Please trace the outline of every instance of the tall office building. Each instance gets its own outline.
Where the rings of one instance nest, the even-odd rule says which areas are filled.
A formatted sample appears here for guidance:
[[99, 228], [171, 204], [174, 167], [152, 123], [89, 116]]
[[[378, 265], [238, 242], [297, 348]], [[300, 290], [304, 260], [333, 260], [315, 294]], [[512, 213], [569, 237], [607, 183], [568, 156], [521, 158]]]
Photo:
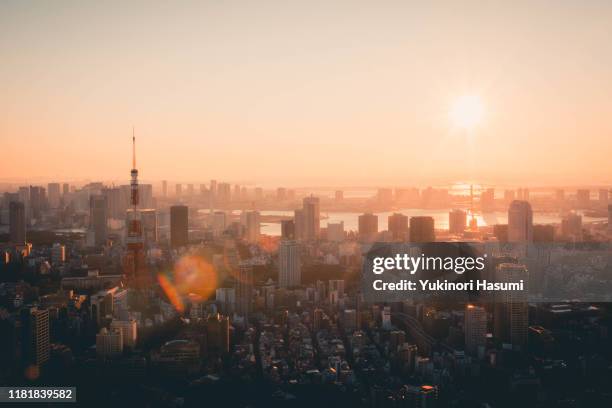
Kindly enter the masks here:
[[162, 180], [162, 197], [167, 197], [167, 195], [168, 185], [167, 180]]
[[465, 310], [464, 321], [465, 343], [465, 348], [467, 353], [474, 355], [478, 353], [480, 347], [484, 347], [486, 343], [487, 323], [487, 315], [484, 307], [471, 304], [467, 304]]
[[250, 262], [240, 262], [239, 267], [236, 285], [236, 310], [238, 314], [248, 319], [251, 308], [253, 293], [253, 268]]
[[245, 215], [245, 224], [246, 240], [250, 243], [255, 243], [259, 242], [260, 234], [260, 213], [257, 211], [248, 211]]
[[299, 245], [296, 241], [286, 240], [281, 240], [279, 247], [279, 287], [284, 288], [298, 286], [301, 284], [301, 271]]
[[175, 195], [177, 198], [182, 196], [182, 185], [179, 183], [178, 182], [175, 186]]
[[508, 241], [518, 243], [527, 243], [533, 241], [533, 215], [531, 205], [526, 201], [515, 200], [511, 204], [508, 211]]
[[305, 224], [304, 213], [303, 209], [295, 209], [294, 212], [294, 234], [296, 240], [304, 240], [305, 232]]
[[41, 309], [37, 307], [25, 307], [21, 310], [22, 344], [22, 352], [23, 358], [27, 364], [33, 364], [40, 366], [44, 364], [49, 360], [50, 354], [50, 338], [49, 315], [49, 311], [45, 309]]
[[53, 209], [59, 208], [60, 204], [60, 200], [61, 196], [60, 191], [60, 184], [58, 183], [50, 183], [49, 182], [47, 192], [48, 190], [48, 197], [49, 207]]
[[102, 195], [90, 195], [90, 229], [94, 234], [94, 244], [97, 246], [101, 246], [106, 243], [107, 235], [107, 223], [108, 219], [107, 202], [106, 197]]
[[225, 212], [221, 211], [215, 211], [211, 217], [210, 226], [212, 230], [214, 236], [219, 236], [226, 230], [227, 224], [227, 216]]
[[[497, 340], [503, 343], [511, 345], [513, 349], [522, 349], [527, 345], [529, 318], [527, 289], [520, 291], [499, 291], [497, 295], [497, 300], [494, 305], [495, 309], [494, 314], [494, 334]], [[528, 281], [529, 277], [528, 270], [524, 265], [511, 263], [502, 263], [497, 266], [495, 273], [495, 282], [518, 282], [523, 280], [525, 289], [529, 287]]]
[[364, 213], [358, 217], [358, 231], [360, 240], [366, 242], [372, 242], [376, 240], [378, 233], [378, 216], [374, 214], [370, 213]]
[[303, 199], [303, 211], [304, 231], [304, 235], [303, 239], [309, 241], [313, 241], [318, 239], [320, 230], [320, 203], [319, 198], [312, 195]]
[[188, 206], [176, 205], [170, 208], [170, 232], [171, 248], [179, 248], [188, 244]]
[[62, 188], [62, 195], [64, 196], [68, 195], [70, 191], [70, 187], [68, 183], [63, 183]]
[[286, 198], [286, 188], [280, 187], [278, 187], [276, 193], [276, 200], [279, 201], [284, 201]]
[[336, 190], [334, 196], [336, 202], [338, 203], [343, 202], [344, 198], [344, 192], [341, 190]]
[[13, 244], [24, 244], [26, 241], [26, 220], [25, 205], [21, 202], [11, 201], [9, 204], [9, 225], [10, 239]]
[[410, 228], [409, 232], [410, 242], [420, 243], [435, 242], [435, 236], [434, 221], [433, 217], [427, 216], [417, 216], [410, 218]]
[[462, 234], [466, 230], [467, 224], [467, 213], [460, 209], [455, 209], [449, 212], [449, 232], [452, 234]]
[[403, 241], [407, 240], [408, 236], [408, 217], [402, 214], [398, 213], [394, 213], [388, 217], [388, 230], [391, 234], [392, 239], [395, 241]]
[[282, 220], [281, 223], [281, 239], [285, 239], [294, 240], [296, 239], [295, 228], [295, 221], [293, 220]]
[[45, 189], [43, 187], [35, 186], [30, 186], [29, 196], [30, 212], [30, 216], [35, 219], [40, 219], [43, 210], [45, 205], [46, 199]]

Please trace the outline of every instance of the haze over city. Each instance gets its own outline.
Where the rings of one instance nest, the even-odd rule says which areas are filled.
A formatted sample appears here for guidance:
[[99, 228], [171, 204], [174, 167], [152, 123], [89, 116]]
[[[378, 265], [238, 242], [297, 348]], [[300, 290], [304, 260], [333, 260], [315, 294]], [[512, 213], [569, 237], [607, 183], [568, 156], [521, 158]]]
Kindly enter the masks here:
[[[135, 126], [139, 142], [140, 179], [192, 182], [214, 178], [264, 185], [374, 185], [444, 183], [466, 180], [518, 185], [577, 184], [610, 184], [611, 108], [612, 56], [608, 51], [612, 28], [611, 3], [595, 1], [584, 4], [569, 1], [504, 3], [456, 2], [429, 4], [345, 2], [245, 2], [233, 3], [197, 2], [76, 3], [66, 2], [39, 3], [6, 1], [0, 4], [0, 80], [5, 85], [0, 97], [0, 139], [6, 156], [0, 163], [0, 181], [73, 180], [124, 180], [129, 157], [131, 129]], [[472, 115], [475, 99], [479, 117], [465, 126], [465, 114]]]

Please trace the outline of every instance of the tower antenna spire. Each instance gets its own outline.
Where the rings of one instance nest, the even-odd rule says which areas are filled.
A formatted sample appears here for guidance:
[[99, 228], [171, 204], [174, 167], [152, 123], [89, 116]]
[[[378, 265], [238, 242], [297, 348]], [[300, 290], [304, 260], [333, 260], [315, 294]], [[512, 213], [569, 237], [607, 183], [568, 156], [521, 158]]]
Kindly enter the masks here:
[[136, 167], [136, 159], [135, 142], [135, 134], [134, 125], [133, 127], [133, 162], [133, 167], [131, 168], [135, 169]]

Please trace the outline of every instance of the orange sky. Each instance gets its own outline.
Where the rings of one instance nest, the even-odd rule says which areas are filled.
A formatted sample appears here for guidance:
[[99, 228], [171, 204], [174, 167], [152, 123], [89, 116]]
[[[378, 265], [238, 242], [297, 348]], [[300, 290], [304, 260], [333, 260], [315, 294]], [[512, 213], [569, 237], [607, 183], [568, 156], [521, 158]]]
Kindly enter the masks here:
[[[272, 185], [416, 184], [467, 179], [520, 184], [612, 183], [612, 51], [612, 3], [603, 1], [441, 2], [417, 5], [402, 1], [330, 1], [162, 2], [0, 2], [0, 138], [3, 154], [0, 163], [0, 180], [44, 178], [57, 180], [129, 178], [131, 125], [136, 126], [140, 173], [144, 180], [198, 181], [212, 178]], [[486, 108], [484, 122], [471, 133], [452, 128], [447, 112], [455, 100], [466, 94], [480, 96]]]

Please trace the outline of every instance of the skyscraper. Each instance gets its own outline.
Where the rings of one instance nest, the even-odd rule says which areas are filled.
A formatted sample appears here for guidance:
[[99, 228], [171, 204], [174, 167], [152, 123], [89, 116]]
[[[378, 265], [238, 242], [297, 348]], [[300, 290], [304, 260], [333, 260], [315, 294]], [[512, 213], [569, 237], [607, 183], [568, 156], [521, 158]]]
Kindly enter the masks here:
[[26, 222], [25, 205], [21, 202], [11, 201], [9, 204], [9, 225], [10, 239], [13, 244], [24, 244], [26, 241]]
[[294, 212], [294, 228], [295, 236], [296, 240], [305, 240], [305, 224], [304, 209], [295, 209]]
[[402, 214], [398, 213], [394, 213], [388, 217], [388, 230], [391, 234], [393, 241], [405, 241], [408, 237], [408, 217]]
[[94, 244], [97, 246], [101, 246], [106, 243], [107, 235], [107, 222], [108, 218], [107, 203], [106, 197], [102, 195], [90, 195], [90, 229], [94, 234]]
[[167, 180], [162, 180], [162, 197], [167, 197]]
[[279, 247], [279, 286], [282, 288], [298, 286], [301, 284], [301, 268], [300, 261], [299, 246], [296, 241], [288, 240], [281, 240]]
[[449, 212], [449, 232], [452, 234], [462, 234], [466, 230], [467, 224], [467, 213], [460, 209], [455, 209]]
[[292, 240], [296, 239], [295, 230], [295, 221], [293, 220], [282, 220], [281, 223], [281, 238], [283, 239], [287, 239]]
[[236, 299], [237, 303], [236, 305], [238, 314], [248, 319], [251, 309], [251, 305], [253, 293], [253, 268], [250, 262], [241, 262], [239, 265], [236, 287]]
[[410, 231], [409, 229], [410, 242], [421, 243], [435, 242], [435, 236], [434, 221], [433, 217], [427, 216], [417, 216], [410, 218]]
[[60, 184], [58, 183], [49, 183], [48, 186], [48, 197], [49, 207], [55, 209], [59, 207], [60, 203]]
[[533, 241], [533, 215], [531, 205], [526, 201], [515, 200], [511, 204], [508, 211], [508, 241], [518, 243], [527, 243]]
[[255, 243], [259, 242], [260, 234], [260, 213], [257, 211], [248, 211], [245, 216], [246, 240], [250, 243]]
[[471, 304], [467, 304], [465, 310], [464, 322], [465, 340], [465, 344], [466, 352], [474, 355], [478, 353], [478, 348], [486, 344], [487, 320], [487, 315], [484, 307]]
[[358, 231], [360, 240], [367, 242], [372, 242], [376, 239], [378, 232], [378, 216], [374, 214], [370, 213], [364, 213], [358, 217]]
[[177, 198], [182, 196], [182, 185], [179, 183], [178, 182], [175, 186], [175, 194]]
[[170, 208], [170, 229], [171, 247], [176, 248], [188, 245], [188, 206], [176, 205]]
[[22, 352], [24, 360], [28, 364], [33, 364], [40, 366], [44, 364], [49, 360], [50, 354], [50, 341], [49, 318], [49, 311], [45, 309], [41, 309], [37, 307], [26, 307], [21, 310], [22, 340]]
[[[497, 340], [510, 345], [515, 349], [521, 349], [525, 347], [527, 342], [529, 318], [528, 313], [528, 303], [527, 290], [510, 290], [498, 292], [495, 304], [494, 319], [494, 334]], [[497, 266], [495, 273], [495, 278], [496, 282], [518, 282], [523, 280], [525, 288], [528, 288], [528, 281], [529, 277], [527, 268], [524, 265], [512, 263], [502, 263]]]
[[320, 225], [320, 205], [319, 198], [312, 195], [303, 199], [303, 218], [304, 234], [303, 239], [309, 241], [313, 241], [319, 238]]
[[29, 196], [30, 210], [30, 216], [35, 219], [40, 219], [43, 208], [44, 208], [46, 199], [45, 194], [45, 190], [43, 187], [35, 186], [30, 186]]

